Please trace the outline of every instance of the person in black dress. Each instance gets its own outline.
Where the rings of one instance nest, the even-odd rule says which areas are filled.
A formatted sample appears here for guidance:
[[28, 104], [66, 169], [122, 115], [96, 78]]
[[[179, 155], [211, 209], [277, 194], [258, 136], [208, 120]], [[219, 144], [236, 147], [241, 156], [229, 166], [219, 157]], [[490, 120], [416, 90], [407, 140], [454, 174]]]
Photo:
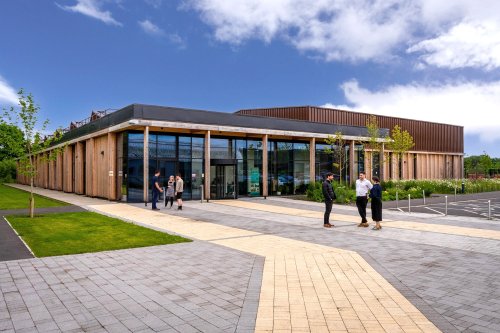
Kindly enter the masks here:
[[380, 221], [382, 221], [382, 190], [381, 186], [379, 182], [379, 178], [375, 176], [373, 179], [373, 186], [370, 192], [371, 203], [372, 219], [376, 222], [376, 226], [371, 229], [375, 230], [379, 230], [383, 227], [380, 225]]

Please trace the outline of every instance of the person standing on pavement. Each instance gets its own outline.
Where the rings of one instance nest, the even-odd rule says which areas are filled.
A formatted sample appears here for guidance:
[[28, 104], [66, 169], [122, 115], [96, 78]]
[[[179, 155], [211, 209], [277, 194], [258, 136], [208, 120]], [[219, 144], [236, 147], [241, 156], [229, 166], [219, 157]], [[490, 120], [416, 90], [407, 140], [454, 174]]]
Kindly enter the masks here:
[[376, 222], [376, 226], [371, 229], [375, 230], [379, 230], [382, 228], [379, 221], [382, 221], [382, 188], [379, 182], [379, 178], [375, 176], [372, 178], [373, 182], [373, 186], [370, 192], [371, 203], [372, 219]]
[[330, 228], [334, 225], [329, 222], [330, 215], [332, 208], [333, 202], [336, 198], [332, 185], [333, 175], [332, 173], [327, 173], [326, 176], [325, 180], [322, 185], [322, 191], [325, 201], [324, 225], [324, 227], [329, 228]]
[[178, 173], [176, 179], [175, 194], [177, 201], [178, 206], [178, 210], [182, 210], [182, 204], [183, 206], [182, 198], [184, 183], [180, 173]]
[[159, 180], [160, 172], [159, 170], [155, 170], [155, 174], [152, 178], [152, 210], [160, 210], [156, 205], [157, 202], [159, 197], [159, 194], [163, 192], [163, 190], [159, 185]]
[[170, 202], [170, 208], [172, 208], [175, 194], [175, 179], [173, 175], [171, 175], [167, 183], [167, 186], [165, 198], [165, 207], [167, 207], [169, 202]]
[[373, 186], [370, 181], [367, 180], [364, 172], [360, 172], [359, 177], [356, 181], [356, 205], [358, 209], [359, 214], [361, 218], [361, 222], [357, 227], [367, 227], [369, 226], [368, 222], [366, 218], [366, 209], [368, 200], [368, 196], [369, 192]]

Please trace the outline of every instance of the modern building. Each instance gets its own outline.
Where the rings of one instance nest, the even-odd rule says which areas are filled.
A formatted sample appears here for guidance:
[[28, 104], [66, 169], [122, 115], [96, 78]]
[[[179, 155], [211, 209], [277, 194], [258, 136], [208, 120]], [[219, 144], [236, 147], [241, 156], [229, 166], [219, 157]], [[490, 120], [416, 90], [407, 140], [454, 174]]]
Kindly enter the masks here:
[[[307, 106], [299, 107], [247, 110], [228, 113], [134, 104], [110, 113], [94, 113], [84, 121], [71, 124], [56, 147], [64, 147], [55, 160], [45, 162], [42, 156], [36, 156], [38, 173], [35, 186], [96, 197], [133, 202], [147, 201], [150, 195], [150, 181], [155, 169], [160, 170], [163, 183], [170, 176], [180, 172], [185, 182], [184, 199], [219, 199], [255, 196], [287, 195], [304, 193], [310, 181], [322, 179], [325, 173], [333, 171], [337, 177], [349, 182], [357, 178], [360, 171], [366, 171], [368, 176], [379, 175], [382, 179], [397, 178], [400, 174], [406, 179], [463, 178], [463, 127], [398, 118], [377, 116], [381, 142], [396, 124], [409, 131], [416, 143], [415, 148], [403, 155], [400, 163], [386, 147], [377, 152], [364, 149], [363, 144], [369, 140], [365, 125], [369, 115], [360, 113]], [[342, 151], [342, 157], [332, 154], [332, 147], [325, 140], [338, 132], [342, 133], [343, 147], [333, 146], [334, 151]], [[28, 179], [19, 175], [19, 183], [29, 183]]]

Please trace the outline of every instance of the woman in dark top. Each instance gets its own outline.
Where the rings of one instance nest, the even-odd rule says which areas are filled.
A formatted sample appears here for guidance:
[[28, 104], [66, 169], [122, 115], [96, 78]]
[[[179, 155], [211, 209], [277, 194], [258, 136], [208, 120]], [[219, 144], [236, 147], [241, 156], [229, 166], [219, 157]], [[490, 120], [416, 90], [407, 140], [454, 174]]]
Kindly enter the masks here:
[[375, 230], [379, 230], [382, 228], [379, 221], [382, 221], [382, 190], [381, 186], [379, 182], [379, 178], [375, 176], [373, 179], [373, 187], [370, 191], [372, 217], [372, 219], [376, 222], [376, 226], [371, 229]]

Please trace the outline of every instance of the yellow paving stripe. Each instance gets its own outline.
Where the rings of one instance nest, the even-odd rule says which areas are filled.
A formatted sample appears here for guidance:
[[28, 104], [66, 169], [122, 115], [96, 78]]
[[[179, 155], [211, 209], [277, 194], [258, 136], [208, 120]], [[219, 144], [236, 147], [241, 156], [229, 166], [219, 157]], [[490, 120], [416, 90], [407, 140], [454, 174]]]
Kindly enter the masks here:
[[472, 237], [492, 239], [496, 240], [500, 240], [500, 231], [496, 230], [481, 229], [477, 229], [465, 227], [446, 225], [423, 223], [407, 221], [392, 221], [384, 224], [384, 228], [386, 226], [397, 228], [413, 230], [420, 231], [425, 231], [432, 232], [455, 235], [467, 236]]
[[[222, 200], [218, 201], [210, 201], [213, 203], [229, 206], [275, 213], [282, 214], [304, 217], [311, 218], [318, 218], [323, 219], [323, 212], [312, 211], [308, 210], [293, 208], [276, 206], [272, 205], [261, 204], [253, 202], [249, 202], [240, 200]], [[360, 217], [352, 215], [339, 214], [332, 210], [331, 216], [331, 220], [349, 222], [353, 222], [360, 223]]]
[[[401, 221], [385, 220], [382, 222], [384, 227], [391, 227], [410, 230], [441, 233], [453, 235], [500, 240], [500, 231], [496, 230], [481, 229], [437, 224], [424, 223], [408, 221]], [[233, 200], [229, 201], [215, 201], [216, 204], [255, 210], [288, 215], [308, 217], [323, 220], [323, 212], [318, 212], [293, 208], [284, 207], [248, 202]], [[337, 214], [333, 211], [332, 216], [332, 220], [336, 221], [351, 222], [359, 222], [359, 217], [356, 216]]]
[[249, 231], [181, 217], [162, 214], [124, 204], [90, 205], [93, 210], [205, 241], [265, 257], [260, 297], [255, 332], [439, 332], [439, 330], [360, 256], [355, 252]]

